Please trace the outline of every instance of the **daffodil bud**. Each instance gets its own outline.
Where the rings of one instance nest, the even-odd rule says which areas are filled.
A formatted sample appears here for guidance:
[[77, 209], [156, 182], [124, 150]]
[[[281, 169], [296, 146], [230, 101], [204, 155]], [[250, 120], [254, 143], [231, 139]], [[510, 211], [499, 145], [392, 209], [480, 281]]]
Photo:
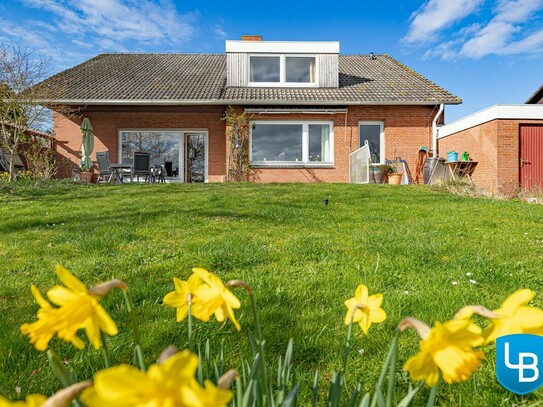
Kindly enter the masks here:
[[114, 279], [104, 283], [102, 283], [89, 289], [88, 294], [97, 296], [101, 298], [108, 294], [112, 289], [118, 288], [122, 290], [126, 290], [128, 289], [127, 285], [123, 281], [118, 279]]
[[91, 386], [93, 382], [87, 381], [77, 383], [58, 391], [52, 396], [46, 400], [42, 407], [66, 407], [71, 404], [74, 399], [80, 395], [83, 390]]
[[399, 329], [403, 332], [407, 329], [412, 328], [416, 330], [419, 335], [421, 339], [426, 339], [428, 336], [430, 331], [430, 327], [424, 322], [418, 319], [411, 317], [407, 317], [402, 320], [398, 325]]

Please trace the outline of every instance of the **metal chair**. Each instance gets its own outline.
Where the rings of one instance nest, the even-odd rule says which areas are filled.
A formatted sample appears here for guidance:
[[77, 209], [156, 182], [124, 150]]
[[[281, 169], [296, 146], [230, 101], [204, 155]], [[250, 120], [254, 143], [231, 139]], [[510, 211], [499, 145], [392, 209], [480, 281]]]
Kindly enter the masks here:
[[150, 153], [146, 152], [133, 152], [133, 165], [131, 183], [136, 176], [139, 182], [139, 176], [145, 176], [145, 181], [150, 183], [151, 179], [151, 164]]
[[98, 165], [99, 169], [99, 173], [97, 183], [101, 180], [105, 182], [111, 182], [113, 178], [114, 174], [111, 168], [109, 157], [109, 151], [103, 152], [96, 152], [96, 158]]

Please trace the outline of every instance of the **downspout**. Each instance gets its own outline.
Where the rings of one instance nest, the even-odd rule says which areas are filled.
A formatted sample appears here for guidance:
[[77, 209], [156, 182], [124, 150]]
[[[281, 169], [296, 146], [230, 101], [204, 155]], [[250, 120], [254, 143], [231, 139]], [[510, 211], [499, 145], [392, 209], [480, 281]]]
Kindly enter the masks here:
[[437, 122], [444, 110], [444, 105], [445, 104], [441, 103], [439, 109], [432, 123], [432, 134], [433, 138], [432, 143], [432, 147], [433, 157], [438, 157], [437, 139], [438, 133]]

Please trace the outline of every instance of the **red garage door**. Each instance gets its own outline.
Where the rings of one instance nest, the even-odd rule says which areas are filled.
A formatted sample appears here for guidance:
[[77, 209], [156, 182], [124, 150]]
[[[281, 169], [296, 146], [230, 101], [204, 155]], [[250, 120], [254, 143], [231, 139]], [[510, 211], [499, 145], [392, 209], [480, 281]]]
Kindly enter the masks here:
[[543, 125], [521, 125], [520, 128], [520, 180], [521, 188], [525, 190], [533, 187], [537, 185], [543, 186]]

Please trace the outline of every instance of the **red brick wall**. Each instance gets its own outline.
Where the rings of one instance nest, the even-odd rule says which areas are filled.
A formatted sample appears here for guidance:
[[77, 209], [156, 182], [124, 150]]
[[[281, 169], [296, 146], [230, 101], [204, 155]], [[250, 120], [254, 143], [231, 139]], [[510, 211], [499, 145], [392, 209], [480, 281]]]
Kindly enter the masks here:
[[438, 109], [426, 106], [350, 106], [347, 113], [332, 114], [305, 114], [271, 114], [254, 115], [252, 120], [302, 120], [333, 121], [334, 127], [334, 168], [287, 168], [267, 169], [260, 168], [254, 171], [256, 179], [261, 182], [349, 182], [349, 154], [358, 149], [358, 122], [363, 121], [384, 121], [385, 157], [390, 160], [398, 156], [406, 160], [413, 175], [420, 145], [430, 146], [432, 137], [431, 124]]
[[[225, 173], [226, 164], [225, 159], [225, 123], [221, 119], [224, 109], [223, 107], [208, 107], [204, 108], [196, 107], [177, 107], [151, 108], [135, 107], [127, 108], [106, 106], [108, 107], [88, 107], [80, 112], [80, 118], [67, 118], [58, 114], [54, 114], [54, 133], [57, 140], [57, 150], [61, 155], [78, 164], [81, 156], [81, 132], [79, 128], [84, 115], [88, 117], [94, 129], [95, 139], [94, 153], [90, 157], [95, 160], [95, 151], [109, 151], [111, 162], [117, 162], [118, 152], [118, 129], [199, 129], [208, 131], [208, 182], [220, 182]], [[63, 175], [68, 176], [65, 171]]]
[[460, 154], [465, 151], [469, 152], [471, 158], [479, 163], [473, 175], [473, 180], [476, 185], [490, 192], [508, 193], [519, 187], [519, 124], [538, 124], [542, 121], [497, 119], [462, 131], [438, 140], [440, 155], [444, 156], [449, 150], [456, 150]]
[[[350, 106], [346, 114], [322, 115], [313, 114], [255, 115], [253, 120], [318, 120], [334, 122], [334, 168], [259, 169], [255, 171], [256, 179], [261, 182], [349, 182], [349, 154], [358, 148], [358, 121], [384, 121], [386, 159], [392, 159], [398, 156], [407, 161], [413, 174], [420, 145], [431, 146], [431, 123], [438, 109], [433, 106]], [[118, 140], [118, 130], [123, 128], [198, 129], [207, 129], [209, 134], [209, 182], [222, 181], [226, 171], [227, 144], [225, 134], [226, 127], [224, 121], [220, 120], [225, 107], [131, 107], [91, 106], [82, 110], [78, 119], [70, 119], [55, 113], [54, 120], [54, 128], [58, 152], [74, 163], [78, 163], [81, 155], [81, 134], [79, 127], [83, 116], [89, 117], [95, 133], [95, 152], [109, 150], [111, 161], [115, 162], [117, 158]]]

